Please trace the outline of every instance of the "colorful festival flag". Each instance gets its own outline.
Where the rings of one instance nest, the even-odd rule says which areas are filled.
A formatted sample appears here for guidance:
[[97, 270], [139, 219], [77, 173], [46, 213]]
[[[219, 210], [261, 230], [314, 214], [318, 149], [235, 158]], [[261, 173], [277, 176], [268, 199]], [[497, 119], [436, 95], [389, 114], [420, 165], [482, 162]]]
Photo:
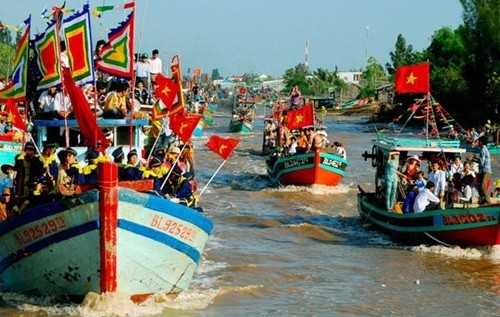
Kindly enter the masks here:
[[25, 100], [26, 95], [28, 62], [29, 45], [30, 27], [30, 21], [31, 17], [28, 17], [28, 19], [24, 21], [24, 29], [20, 40], [18, 44], [11, 75], [11, 79], [5, 87], [0, 92], [0, 102], [4, 102], [10, 99], [14, 102], [19, 102]]
[[212, 135], [209, 139], [205, 146], [220, 156], [225, 160], [227, 160], [239, 143], [239, 139], [231, 138], [227, 138], [225, 139], [221, 137], [216, 135]]
[[122, 5], [111, 5], [99, 6], [95, 7], [93, 11], [93, 15], [98, 18], [101, 18], [101, 13], [115, 9], [121, 9], [119, 8], [128, 9], [134, 8], [134, 2], [129, 2]]
[[314, 123], [314, 112], [313, 105], [310, 103], [296, 110], [291, 110], [287, 112], [287, 126], [290, 130], [299, 129], [303, 128], [304, 126], [313, 125]]
[[179, 90], [172, 104], [170, 115], [172, 115], [179, 112], [183, 112], [185, 108], [183, 95], [182, 88], [182, 75], [180, 67], [180, 59], [179, 55], [174, 55], [171, 61], [171, 65], [172, 79], [178, 86]]
[[90, 82], [94, 82], [93, 58], [90, 22], [89, 5], [85, 4], [80, 12], [74, 14], [64, 20], [64, 31], [68, 58], [73, 78], [78, 85], [83, 85]]
[[199, 122], [203, 117], [203, 115], [193, 114], [186, 116], [182, 113], [178, 113], [170, 117], [169, 128], [185, 143], [189, 141], [196, 127]]
[[16, 105], [11, 97], [7, 101], [4, 109], [7, 114], [7, 117], [12, 124], [13, 126], [22, 131], [27, 132], [28, 132], [28, 130], [23, 118], [19, 113], [17, 105]]
[[60, 52], [59, 45], [57, 45], [56, 34], [56, 22], [54, 21], [49, 22], [46, 31], [43, 33], [36, 35], [34, 40], [32, 41], [37, 57], [37, 61], [40, 72], [42, 74], [42, 78], [39, 82], [37, 88], [40, 89], [48, 89], [49, 87], [58, 85], [61, 81], [60, 70]]
[[399, 67], [396, 69], [395, 86], [396, 92], [400, 94], [409, 93], [427, 93], [430, 91], [429, 72], [429, 62], [424, 62], [424, 63]]
[[102, 131], [98, 126], [94, 115], [91, 110], [91, 108], [81, 88], [75, 84], [70, 71], [68, 67], [63, 70], [64, 86], [70, 98], [74, 113], [81, 133], [83, 144], [87, 146], [94, 146], [99, 142], [101, 142], [101, 150], [104, 151], [110, 144]]
[[[132, 57], [134, 53], [134, 10], [132, 10], [125, 21], [121, 22], [117, 28], [111, 30], [108, 34], [109, 41], [103, 47], [100, 59], [96, 61], [96, 68], [101, 71], [127, 80], [131, 80], [133, 76], [133, 68]], [[133, 2], [130, 8], [134, 8], [134, 4]]]
[[161, 99], [163, 105], [165, 106], [166, 110], [170, 111], [173, 103], [179, 91], [179, 85], [169, 78], [162, 75], [163, 74], [158, 74], [155, 80], [157, 84], [157, 88], [154, 91], [155, 96]]

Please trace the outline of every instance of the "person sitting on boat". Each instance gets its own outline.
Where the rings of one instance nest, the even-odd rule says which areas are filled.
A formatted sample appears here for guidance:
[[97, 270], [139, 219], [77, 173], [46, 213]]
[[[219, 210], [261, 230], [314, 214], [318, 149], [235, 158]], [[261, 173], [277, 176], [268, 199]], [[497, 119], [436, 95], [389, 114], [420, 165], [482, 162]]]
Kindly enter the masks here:
[[38, 102], [38, 106], [36, 110], [36, 114], [35, 116], [37, 120], [48, 120], [54, 118], [55, 106], [55, 97], [57, 93], [57, 86], [52, 86], [47, 89], [41, 93]]
[[471, 176], [470, 175], [461, 179], [461, 188], [460, 193], [462, 194], [458, 197], [458, 201], [463, 203], [466, 204], [472, 203], [473, 193], [473, 191], [471, 185], [473, 180]]
[[329, 139], [328, 140], [328, 135], [326, 131], [324, 130], [318, 130], [316, 134], [314, 140], [315, 146], [321, 149], [324, 149], [329, 148], [331, 143]]
[[43, 147], [43, 149], [40, 155], [40, 159], [43, 163], [45, 168], [46, 168], [48, 174], [52, 176], [54, 181], [57, 180], [58, 172], [58, 164], [55, 158], [55, 150], [56, 144], [49, 141], [45, 141]]
[[54, 117], [57, 119], [69, 119], [74, 118], [73, 108], [71, 102], [71, 101], [67, 92], [63, 90], [56, 93], [55, 97], [54, 106]]
[[192, 175], [188, 175], [188, 177], [184, 176], [181, 169], [176, 166], [173, 169], [170, 176], [167, 181], [165, 188], [166, 193], [166, 197], [170, 199], [173, 202], [177, 203], [193, 208], [197, 207], [196, 204], [197, 200], [193, 192], [192, 186], [188, 178]]
[[194, 170], [194, 155], [192, 146], [189, 143], [185, 145], [179, 145], [182, 149], [181, 153], [179, 158], [178, 165], [183, 171], [183, 173], [189, 173], [193, 175], [193, 177], [195, 173]]
[[343, 143], [336, 141], [333, 143], [334, 153], [337, 155], [343, 158], [344, 159], [346, 159], [346, 151]]
[[0, 184], [0, 191], [2, 191], [6, 189], [10, 191], [10, 193], [15, 193], [15, 183], [16, 173], [14, 170], [14, 165], [10, 164], [3, 164], [1, 167], [2, 172], [6, 175], [2, 180]]
[[103, 118], [110, 119], [124, 119], [127, 115], [127, 96], [128, 84], [124, 82], [114, 82], [113, 85], [112, 90], [106, 97], [105, 103], [103, 111]]
[[138, 81], [137, 83], [136, 81], [136, 86], [134, 89], [134, 97], [138, 102], [139, 100], [140, 104], [150, 105], [152, 104], [152, 100], [150, 92], [144, 87], [144, 83], [142, 81]]
[[396, 204], [397, 194], [398, 176], [399, 156], [400, 152], [396, 151], [389, 152], [389, 157], [385, 169], [384, 177], [385, 183], [385, 206], [388, 211], [393, 211], [394, 205]]
[[413, 182], [416, 178], [416, 173], [418, 172], [421, 161], [418, 155], [413, 155], [408, 158], [404, 168], [403, 169], [403, 173], [409, 182]]
[[156, 157], [153, 156], [149, 163], [149, 167], [144, 172], [144, 179], [153, 179], [153, 189], [159, 196], [165, 196], [166, 190], [164, 185], [166, 176], [169, 170], [164, 166], [162, 161]]
[[78, 185], [84, 182], [83, 176], [81, 173], [81, 169], [80, 165], [76, 161], [77, 152], [71, 148], [61, 150], [57, 154], [60, 162], [59, 166], [57, 183], [58, 187], [60, 193], [65, 196], [69, 196], [80, 192]]
[[24, 146], [24, 149], [23, 153], [19, 154], [15, 157], [14, 171], [16, 172], [16, 176], [15, 183], [17, 187], [15, 191], [18, 196], [22, 198], [26, 198], [30, 192], [29, 184], [34, 182], [35, 178], [45, 173], [45, 169], [42, 162], [39, 157], [35, 155], [36, 149], [35, 145], [31, 142], [27, 142]]
[[289, 146], [288, 147], [287, 151], [288, 155], [293, 155], [297, 153], [297, 140], [295, 136], [292, 136], [291, 138], [291, 142]]
[[419, 193], [419, 189], [417, 184], [411, 184], [407, 193], [405, 199], [403, 203], [403, 213], [413, 213], [413, 206], [415, 202], [416, 198]]
[[431, 171], [428, 176], [429, 182], [431, 182], [435, 185], [434, 188], [434, 195], [438, 197], [441, 201], [440, 205], [442, 209], [444, 209], [445, 203], [446, 179], [446, 175], [443, 168], [442, 162], [439, 160], [435, 160], [432, 164]]
[[6, 220], [6, 219], [11, 217], [11, 213], [14, 206], [15, 206], [14, 201], [12, 198], [12, 193], [8, 188], [4, 188], [2, 191], [2, 196], [0, 200], [0, 222]]
[[418, 213], [422, 212], [426, 210], [431, 210], [440, 203], [441, 199], [434, 195], [435, 184], [431, 181], [428, 181], [424, 190], [419, 192], [416, 198], [414, 203], [413, 208], [414, 213]]
[[297, 148], [296, 153], [298, 154], [302, 154], [307, 152], [308, 146], [308, 139], [306, 135], [306, 129], [300, 129], [299, 135], [297, 137]]
[[456, 173], [462, 173], [464, 168], [464, 166], [461, 160], [461, 159], [460, 155], [456, 155], [453, 160], [449, 167], [450, 174], [453, 175]]
[[86, 152], [85, 160], [89, 163], [81, 169], [82, 175], [83, 173], [84, 181], [82, 181], [86, 184], [97, 184], [99, 180], [98, 169], [99, 157], [100, 157], [99, 153], [95, 151], [91, 149]]
[[420, 191], [424, 190], [426, 185], [427, 181], [424, 177], [425, 174], [424, 171], [420, 170], [416, 172], [416, 178], [413, 182], [414, 185], [418, 185], [417, 186], [419, 190]]

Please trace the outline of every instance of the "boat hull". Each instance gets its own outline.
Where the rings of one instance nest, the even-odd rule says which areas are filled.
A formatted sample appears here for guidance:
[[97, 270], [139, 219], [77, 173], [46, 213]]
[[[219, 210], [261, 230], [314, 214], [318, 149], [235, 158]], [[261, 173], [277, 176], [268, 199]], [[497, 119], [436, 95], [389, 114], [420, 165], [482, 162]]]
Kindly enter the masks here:
[[176, 293], [187, 289], [201, 258], [203, 249], [212, 229], [213, 223], [202, 214], [192, 209], [173, 203], [168, 200], [118, 185], [108, 188], [104, 185], [73, 197], [28, 209], [19, 215], [0, 223], [0, 291], [39, 295], [81, 297], [89, 293], [120, 292], [138, 298], [156, 293], [165, 294]]
[[455, 208], [427, 211], [420, 213], [400, 214], [387, 211], [377, 204], [374, 193], [359, 192], [357, 197], [358, 211], [363, 221], [371, 224], [383, 231], [408, 244], [417, 245], [422, 243], [431, 244], [443, 244], [465, 246], [500, 245], [500, 224], [499, 220], [500, 210], [500, 205], [474, 208]]
[[0, 165], [7, 164], [14, 164], [15, 160], [15, 156], [22, 152], [22, 146], [23, 146], [22, 142], [0, 140]]
[[348, 162], [341, 157], [330, 153], [326, 153], [316, 150], [315, 152], [281, 157], [274, 160], [272, 158], [267, 160], [267, 169], [270, 180], [274, 183], [284, 185], [290, 185], [305, 186], [317, 184], [320, 185], [337, 186], [343, 179]]
[[251, 122], [244, 120], [240, 119], [242, 120], [231, 120], [229, 126], [229, 132], [236, 133], [240, 132], [243, 133], [247, 133], [252, 132], [253, 128], [253, 126]]

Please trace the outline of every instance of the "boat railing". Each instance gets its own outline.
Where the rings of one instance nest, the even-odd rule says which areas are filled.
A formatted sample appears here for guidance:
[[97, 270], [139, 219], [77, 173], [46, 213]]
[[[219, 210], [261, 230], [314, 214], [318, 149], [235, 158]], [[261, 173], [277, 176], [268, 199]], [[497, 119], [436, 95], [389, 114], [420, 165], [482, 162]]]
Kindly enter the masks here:
[[376, 141], [382, 143], [395, 147], [421, 147], [444, 148], [460, 148], [460, 140], [431, 139], [426, 139], [415, 137], [403, 136], [390, 136], [378, 134]]

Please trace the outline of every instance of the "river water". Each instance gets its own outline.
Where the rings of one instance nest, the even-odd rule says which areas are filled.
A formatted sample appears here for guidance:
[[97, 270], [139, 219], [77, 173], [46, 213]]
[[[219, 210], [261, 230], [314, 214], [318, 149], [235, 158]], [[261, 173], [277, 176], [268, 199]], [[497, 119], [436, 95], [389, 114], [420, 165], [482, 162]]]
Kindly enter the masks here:
[[[383, 234], [367, 230], [358, 217], [356, 206], [357, 184], [368, 190], [373, 188], [373, 168], [360, 157], [365, 150], [371, 151], [372, 128], [362, 117], [326, 118], [330, 141], [340, 140], [345, 142], [349, 163], [345, 179], [336, 189], [320, 186], [308, 188], [290, 186], [281, 188], [272, 187], [267, 178], [264, 156], [260, 156], [264, 110], [259, 108], [253, 133], [241, 135], [227, 133], [230, 115], [219, 111], [214, 118], [215, 126], [205, 130], [202, 137], [194, 139], [196, 154], [196, 176], [201, 190], [223, 161], [203, 145], [211, 134], [241, 138], [240, 145], [214, 178], [201, 198], [206, 214], [214, 221], [214, 232], [207, 245], [202, 262], [189, 289], [175, 298], [158, 297], [153, 301], [138, 305], [131, 303], [125, 294], [101, 295], [91, 294], [80, 304], [58, 303], [49, 298], [36, 298], [13, 294], [0, 294], [0, 316], [36, 317], [43, 316], [262, 316], [497, 316], [500, 310], [500, 248], [479, 249], [437, 246], [408, 247], [395, 243]], [[493, 179], [500, 177], [500, 158], [493, 157]]]

